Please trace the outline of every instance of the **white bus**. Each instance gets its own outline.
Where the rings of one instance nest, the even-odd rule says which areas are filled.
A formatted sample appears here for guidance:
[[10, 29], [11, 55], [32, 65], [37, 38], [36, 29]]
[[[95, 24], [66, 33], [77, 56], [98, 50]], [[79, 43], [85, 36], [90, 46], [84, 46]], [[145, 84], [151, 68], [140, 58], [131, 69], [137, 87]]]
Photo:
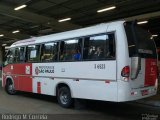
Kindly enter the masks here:
[[157, 58], [156, 47], [148, 32], [139, 27], [135, 24], [131, 22], [118, 21], [116, 22], [104, 23], [89, 27], [65, 32], [38, 37], [31, 38], [26, 40], [19, 41], [12, 44], [6, 56], [6, 60], [3, 67], [3, 76], [2, 85], [9, 94], [14, 94], [18, 91], [23, 91], [54, 96], [57, 96], [59, 104], [63, 107], [70, 107], [74, 98], [97, 100], [119, 102], [131, 101], [155, 95], [157, 91]]

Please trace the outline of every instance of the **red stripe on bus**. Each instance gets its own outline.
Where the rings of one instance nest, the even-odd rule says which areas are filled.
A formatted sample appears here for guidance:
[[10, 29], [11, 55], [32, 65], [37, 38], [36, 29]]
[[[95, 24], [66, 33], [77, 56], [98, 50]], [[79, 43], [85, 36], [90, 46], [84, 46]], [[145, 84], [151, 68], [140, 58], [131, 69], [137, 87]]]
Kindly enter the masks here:
[[37, 82], [37, 93], [41, 94], [41, 83], [39, 82]]

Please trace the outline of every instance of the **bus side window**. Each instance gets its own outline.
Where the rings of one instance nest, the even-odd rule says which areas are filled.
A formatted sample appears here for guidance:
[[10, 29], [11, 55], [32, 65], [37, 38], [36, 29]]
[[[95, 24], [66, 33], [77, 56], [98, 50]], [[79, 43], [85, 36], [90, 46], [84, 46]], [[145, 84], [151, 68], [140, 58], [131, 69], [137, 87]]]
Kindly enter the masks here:
[[14, 63], [14, 55], [15, 49], [13, 48], [14, 49], [10, 49], [7, 54], [6, 57], [5, 64], [4, 62], [5, 65]]
[[58, 54], [57, 51], [58, 50], [57, 47], [57, 43], [47, 43], [43, 45], [42, 54], [41, 59], [44, 63], [45, 62], [57, 61]]
[[27, 55], [26, 53], [27, 61], [30, 62], [39, 62], [40, 58], [40, 45], [29, 45], [27, 48]]
[[20, 62], [24, 62], [25, 58], [24, 53], [24, 47], [20, 47], [15, 49], [14, 60], [15, 63]]
[[78, 39], [72, 39], [70, 40], [62, 41], [60, 45], [60, 61], [76, 61], [81, 59], [81, 52], [82, 40]]
[[94, 35], [85, 37], [84, 40], [83, 58], [85, 60], [102, 60], [115, 57], [115, 49], [114, 34], [101, 34], [97, 35]]

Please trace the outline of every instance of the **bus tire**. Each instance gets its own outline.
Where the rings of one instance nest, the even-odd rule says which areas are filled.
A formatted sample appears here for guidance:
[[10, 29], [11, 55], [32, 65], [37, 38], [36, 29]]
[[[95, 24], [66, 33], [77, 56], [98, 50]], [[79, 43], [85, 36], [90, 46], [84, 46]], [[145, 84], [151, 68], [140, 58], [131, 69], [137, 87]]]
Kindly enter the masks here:
[[7, 80], [6, 83], [5, 88], [6, 92], [10, 95], [15, 95], [16, 94], [16, 90], [14, 89], [14, 85], [12, 81], [11, 80]]
[[72, 106], [73, 100], [71, 96], [70, 89], [68, 87], [64, 86], [62, 88], [61, 86], [58, 90], [58, 95], [57, 96], [58, 102], [60, 105], [61, 106], [65, 108], [68, 108]]

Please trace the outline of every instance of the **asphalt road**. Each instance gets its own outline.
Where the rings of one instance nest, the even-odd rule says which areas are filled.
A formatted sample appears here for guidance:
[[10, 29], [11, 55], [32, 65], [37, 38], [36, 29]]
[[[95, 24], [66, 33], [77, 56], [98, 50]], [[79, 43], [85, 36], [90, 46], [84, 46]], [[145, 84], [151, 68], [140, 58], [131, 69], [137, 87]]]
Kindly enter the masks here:
[[[126, 120], [131, 119], [138, 120], [147, 120], [142, 118], [152, 117], [157, 118], [153, 120], [160, 120], [160, 108], [141, 104], [135, 102], [119, 103], [108, 102], [94, 101], [87, 101], [86, 106], [85, 108], [81, 109], [77, 109], [73, 108], [67, 109], [60, 107], [57, 102], [56, 97], [47, 96], [21, 92], [16, 95], [8, 95], [0, 86], [0, 115], [1, 113], [0, 119], [5, 119], [1, 116], [7, 114], [47, 114], [49, 119], [50, 118], [55, 119], [61, 120], [59, 119], [68, 120], [84, 120], [82, 119], [89, 120], [111, 120], [109, 119], [116, 120]], [[150, 120], [152, 119], [147, 119]]]

